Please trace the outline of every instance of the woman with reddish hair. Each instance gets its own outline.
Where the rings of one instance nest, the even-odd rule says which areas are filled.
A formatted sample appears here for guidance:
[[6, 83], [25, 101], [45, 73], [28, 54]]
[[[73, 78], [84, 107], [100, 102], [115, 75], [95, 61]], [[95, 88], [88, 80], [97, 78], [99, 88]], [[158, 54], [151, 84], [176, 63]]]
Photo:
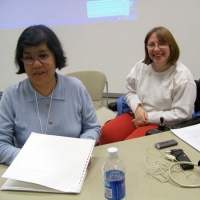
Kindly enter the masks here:
[[162, 116], [164, 119], [164, 123], [169, 127], [186, 120], [191, 119], [194, 109], [194, 104], [196, 97], [196, 86], [192, 74], [188, 68], [178, 60], [179, 56], [179, 48], [173, 36], [169, 30], [163, 27], [155, 27], [147, 33], [144, 41], [145, 57], [143, 60], [136, 63], [127, 77], [127, 87], [128, 91], [126, 95], [126, 101], [134, 115], [134, 119], [129, 113], [123, 114], [105, 124], [102, 128], [102, 134], [99, 140], [99, 145], [125, 140], [145, 136], [147, 131], [153, 129], [157, 128]]

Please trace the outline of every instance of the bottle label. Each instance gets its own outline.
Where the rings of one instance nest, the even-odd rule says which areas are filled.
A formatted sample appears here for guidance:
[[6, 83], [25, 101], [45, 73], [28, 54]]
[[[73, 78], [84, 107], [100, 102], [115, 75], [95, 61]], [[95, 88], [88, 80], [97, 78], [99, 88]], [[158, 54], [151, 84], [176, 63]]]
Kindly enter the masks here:
[[120, 200], [124, 198], [125, 196], [125, 173], [119, 170], [111, 170], [106, 172], [105, 171], [104, 178], [105, 194], [105, 198], [109, 200]]

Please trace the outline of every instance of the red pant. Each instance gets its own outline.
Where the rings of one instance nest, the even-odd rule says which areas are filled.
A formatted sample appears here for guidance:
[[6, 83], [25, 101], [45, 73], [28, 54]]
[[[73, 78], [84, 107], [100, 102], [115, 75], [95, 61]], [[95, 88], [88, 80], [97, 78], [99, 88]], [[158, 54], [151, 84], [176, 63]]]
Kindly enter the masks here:
[[127, 113], [125, 113], [106, 123], [102, 128], [102, 132], [101, 136], [99, 140], [99, 145], [101, 145], [116, 142], [131, 139], [139, 137], [145, 136], [147, 131], [153, 129], [158, 128], [158, 125], [147, 125], [142, 127], [136, 128], [132, 121], [132, 117]]

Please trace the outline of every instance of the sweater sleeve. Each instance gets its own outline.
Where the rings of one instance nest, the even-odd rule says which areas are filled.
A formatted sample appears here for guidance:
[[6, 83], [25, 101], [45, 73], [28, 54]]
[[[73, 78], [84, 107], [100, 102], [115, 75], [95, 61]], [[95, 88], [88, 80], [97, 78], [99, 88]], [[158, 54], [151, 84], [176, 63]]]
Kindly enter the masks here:
[[171, 109], [169, 110], [157, 111], [153, 111], [148, 113], [148, 118], [150, 123], [154, 123], [158, 124], [160, 121], [160, 117], [164, 117], [164, 123], [169, 126], [171, 126], [178, 123], [192, 118], [192, 115], [194, 111], [194, 104], [196, 97], [196, 88], [194, 83], [190, 81], [186, 82], [182, 83], [184, 84], [178, 85], [174, 88], [174, 99], [172, 100]]
[[0, 102], [0, 163], [4, 163], [8, 165], [12, 164], [11, 163], [17, 155], [19, 153], [20, 149], [15, 147], [14, 144], [14, 114], [12, 104], [12, 99], [14, 99], [16, 98], [12, 97], [14, 98], [11, 98], [10, 94], [9, 89], [8, 89], [4, 91], [2, 98]]
[[80, 92], [82, 103], [82, 132], [80, 136], [80, 138], [90, 139], [94, 139], [97, 143], [101, 133], [100, 125], [99, 125], [95, 110], [93, 103], [84, 85], [82, 83], [80, 86]]
[[137, 69], [138, 62], [132, 69], [130, 73], [129, 74], [126, 79], [127, 83], [127, 87], [126, 85], [128, 91], [126, 97], [126, 99], [127, 103], [131, 110], [135, 113], [135, 111], [139, 104], [143, 105], [142, 104], [142, 102], [140, 101], [136, 92], [137, 92], [137, 72], [138, 74], [136, 67]]

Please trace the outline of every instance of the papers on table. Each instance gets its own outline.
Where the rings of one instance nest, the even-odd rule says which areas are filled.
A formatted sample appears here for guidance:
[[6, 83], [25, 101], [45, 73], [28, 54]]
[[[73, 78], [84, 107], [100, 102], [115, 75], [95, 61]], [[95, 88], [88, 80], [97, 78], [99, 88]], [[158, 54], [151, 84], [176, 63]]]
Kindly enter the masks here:
[[5, 183], [1, 188], [1, 190], [17, 190], [50, 192], [73, 193], [80, 193], [84, 180], [87, 170], [87, 166], [91, 157], [91, 155], [95, 142], [94, 140], [64, 137], [52, 135], [43, 135], [45, 134], [32, 133], [23, 147], [15, 159], [5, 172], [2, 177], [8, 179]]
[[198, 125], [195, 125], [183, 128], [177, 129], [171, 129], [172, 133], [173, 133], [181, 139], [193, 147], [197, 150], [200, 151], [200, 124], [196, 124]]

